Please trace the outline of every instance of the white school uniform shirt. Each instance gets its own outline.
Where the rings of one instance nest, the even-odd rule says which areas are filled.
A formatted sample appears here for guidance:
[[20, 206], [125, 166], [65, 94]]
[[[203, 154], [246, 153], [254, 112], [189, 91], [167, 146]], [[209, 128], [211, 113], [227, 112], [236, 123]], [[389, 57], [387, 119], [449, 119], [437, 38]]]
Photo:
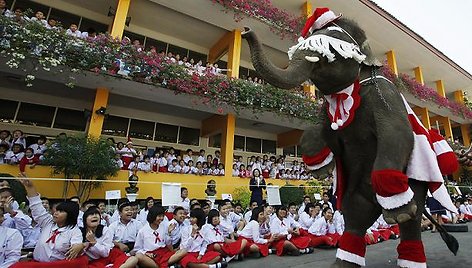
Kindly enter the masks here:
[[218, 176], [220, 174], [220, 170], [216, 168], [217, 169], [212, 170], [211, 174], [212, 173], [211, 175]]
[[25, 248], [30, 249], [35, 247], [40, 235], [41, 231], [39, 225], [37, 225], [33, 226], [35, 227], [31, 226], [29, 228], [21, 230], [20, 231], [23, 237], [24, 242], [23, 243], [23, 248]]
[[158, 163], [159, 167], [164, 167], [168, 165], [167, 159], [164, 157], [160, 157]]
[[48, 26], [48, 24], [46, 20], [45, 19], [39, 20], [35, 17], [33, 16], [30, 20], [30, 21], [34, 21], [39, 23], [46, 27]]
[[468, 206], [467, 206], [463, 204], [461, 204], [459, 208], [459, 212], [462, 214], [472, 215], [472, 213], [469, 209]]
[[21, 250], [23, 243], [23, 238], [19, 231], [17, 230], [1, 226], [0, 227], [0, 234], [1, 232], [0, 241], [0, 268], [6, 268], [18, 262], [21, 256]]
[[285, 218], [282, 219], [284, 220], [280, 220], [277, 216], [270, 221], [270, 231], [272, 234], [287, 235], [287, 240], [290, 240], [291, 236], [288, 232], [288, 230], [291, 226], [289, 219]]
[[235, 171], [233, 168], [232, 172], [232, 176], [234, 177], [238, 177], [239, 175], [239, 170], [236, 169]]
[[170, 168], [172, 165], [172, 160], [176, 159], [177, 158], [173, 155], [169, 154], [169, 155], [166, 160], [167, 160], [167, 163]]
[[192, 229], [193, 229], [192, 225], [187, 225], [182, 228], [181, 233], [181, 238], [180, 249], [185, 250], [190, 253], [197, 252], [199, 252], [199, 255], [203, 256], [205, 253], [207, 249], [208, 243], [203, 237], [200, 233], [202, 231], [197, 231], [197, 233], [196, 234], [192, 236]]
[[[345, 224], [343, 214], [340, 213], [338, 209], [337, 211], [335, 211], [333, 216], [333, 220], [335, 227], [336, 233], [340, 234], [341, 236], [344, 232], [345, 228]], [[383, 217], [382, 218], [383, 220]]]
[[19, 163], [22, 158], [24, 157], [24, 153], [22, 152], [16, 153], [12, 153], [14, 152], [10, 150], [6, 152], [4, 160], [5, 159], [10, 161], [10, 164], [15, 164]]
[[226, 217], [220, 216], [220, 228], [222, 232], [224, 237], [228, 237], [230, 234], [234, 232], [234, 229], [233, 224], [231, 219], [228, 214]]
[[189, 172], [187, 173], [192, 174], [197, 174], [198, 172], [198, 168], [197, 168], [194, 166], [190, 167], [189, 168]]
[[[39, 195], [32, 197], [28, 197], [33, 218], [37, 223], [41, 229], [40, 235], [33, 253], [34, 260], [41, 262], [49, 262], [58, 260], [62, 260], [66, 258], [65, 254], [69, 249], [71, 245], [82, 243], [82, 234], [79, 228], [75, 226], [58, 227], [53, 221], [53, 216], [46, 211], [43, 206]], [[54, 239], [54, 234], [56, 234]]]
[[199, 156], [201, 155], [198, 156], [196, 161], [199, 162], [204, 163], [202, 162], [206, 162], [206, 157], [204, 156]]
[[115, 164], [118, 168], [122, 169], [120, 168], [123, 168], [124, 165], [122, 160], [120, 159], [116, 160], [115, 158], [114, 162], [115, 160]]
[[145, 223], [147, 223], [147, 216], [149, 212], [149, 210], [147, 210], [144, 208], [142, 209], [141, 209], [137, 216], [137, 220], [144, 224]]
[[126, 224], [122, 223], [122, 221], [120, 220], [116, 221], [111, 224], [110, 223], [109, 229], [112, 235], [112, 241], [116, 242], [125, 243], [134, 242], [136, 241], [136, 237], [139, 231], [142, 227], [143, 226], [141, 222], [137, 220], [133, 219], [131, 219], [131, 221]]
[[300, 215], [304, 212], [306, 204], [303, 202], [300, 206], [298, 210], [298, 215]]
[[157, 249], [166, 247], [166, 246], [171, 244], [170, 238], [167, 234], [167, 225], [165, 222], [161, 222], [157, 229], [158, 230], [153, 230], [148, 223], [142, 227], [139, 231], [137, 235], [136, 240], [134, 247], [137, 251], [139, 253], [145, 254], [147, 252], [153, 251]]
[[113, 213], [110, 219], [110, 223], [114, 223], [113, 222], [119, 221], [120, 217], [119, 215], [119, 211], [117, 208]]
[[40, 154], [42, 155], [47, 148], [47, 146], [45, 144], [39, 145], [36, 143], [37, 144], [30, 145], [29, 148], [33, 149], [33, 154], [36, 155]]
[[173, 171], [171, 172], [176, 173], [180, 173], [181, 169], [182, 169], [180, 165], [176, 165], [175, 168], [172, 164], [171, 167], [173, 167]]
[[194, 160], [193, 159], [192, 157], [188, 155], [184, 155], [183, 159], [186, 165], [187, 163], [188, 165], [188, 161], [190, 160]]
[[184, 174], [189, 174], [190, 172], [190, 167], [186, 166], [182, 166], [184, 167], [181, 167], [181, 172]]
[[252, 215], [252, 210], [247, 211], [244, 215], [244, 219], [247, 223], [250, 222]]
[[141, 162], [138, 165], [138, 170], [144, 171], [146, 172], [150, 172], [152, 169], [152, 165], [151, 163]]
[[71, 29], [67, 29], [66, 34], [72, 36], [79, 38], [82, 38], [82, 33], [78, 30], [77, 30], [74, 32], [71, 31]]
[[307, 230], [312, 226], [316, 219], [317, 218], [312, 217], [307, 213], [305, 212], [301, 212], [303, 213], [299, 214], [299, 218], [298, 223], [299, 223], [301, 228], [305, 230]]
[[102, 235], [100, 238], [96, 238], [96, 243], [92, 246], [86, 249], [85, 253], [89, 258], [94, 260], [108, 257], [110, 251], [114, 246], [112, 239], [113, 239], [112, 235], [113, 235], [110, 231], [108, 227], [104, 227], [103, 230]]
[[262, 238], [260, 232], [260, 226], [258, 222], [254, 220], [251, 220], [243, 229], [243, 230], [237, 232], [239, 236], [241, 236], [245, 238], [251, 239], [256, 243], [261, 244], [265, 244], [268, 242], [267, 239]]
[[32, 220], [29, 216], [24, 214], [21, 210], [14, 210], [16, 213], [15, 217], [12, 218], [10, 214], [5, 212], [4, 216], [4, 220], [1, 226], [9, 228], [18, 229], [21, 233], [21, 230], [29, 228], [31, 226]]
[[225, 174], [225, 173], [224, 169], [220, 169], [219, 172], [219, 176], [224, 176]]
[[308, 230], [309, 233], [317, 236], [321, 236], [325, 235], [329, 233], [335, 233], [335, 228], [334, 223], [328, 223], [324, 217], [318, 218], [315, 222]]
[[237, 214], [237, 213], [230, 211], [228, 216], [230, 219], [233, 225], [233, 229], [236, 229], [239, 222], [241, 221], [242, 217], [242, 216]]
[[206, 224], [202, 226], [202, 230], [200, 232], [209, 245], [217, 242], [220, 243], [224, 242], [225, 240], [222, 229], [220, 225], [214, 226], [211, 224]]
[[[169, 236], [169, 238], [172, 244], [173, 245], [177, 244], [181, 238], [181, 232], [185, 225], [185, 222], [179, 223], [174, 219], [173, 219], [169, 221], [168, 220], [166, 227], [167, 225], [167, 229], [171, 224], [175, 224], [175, 228], [174, 229]], [[166, 233], [168, 230], [168, 228], [167, 230], [166, 228]]]

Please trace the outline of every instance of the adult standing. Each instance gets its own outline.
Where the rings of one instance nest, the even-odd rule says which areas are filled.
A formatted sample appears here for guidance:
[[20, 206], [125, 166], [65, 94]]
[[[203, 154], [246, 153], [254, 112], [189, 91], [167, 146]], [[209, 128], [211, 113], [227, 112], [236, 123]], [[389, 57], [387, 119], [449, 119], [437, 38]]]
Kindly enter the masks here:
[[260, 173], [259, 169], [254, 169], [251, 177], [250, 182], [249, 188], [251, 192], [251, 203], [256, 201], [259, 206], [262, 204], [263, 195], [262, 191], [266, 189], [266, 184], [265, 180], [261, 175], [261, 171]]

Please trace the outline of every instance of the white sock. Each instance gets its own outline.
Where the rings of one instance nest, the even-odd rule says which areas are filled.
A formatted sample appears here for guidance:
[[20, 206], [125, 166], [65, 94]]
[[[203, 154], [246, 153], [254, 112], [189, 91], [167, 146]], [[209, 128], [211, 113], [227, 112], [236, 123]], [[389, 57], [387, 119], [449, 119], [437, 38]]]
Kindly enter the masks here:
[[307, 252], [307, 250], [305, 249], [301, 249], [299, 250], [301, 254], [303, 254]]
[[269, 249], [269, 254], [271, 254], [275, 253], [275, 250], [271, 249]]
[[211, 264], [210, 263], [209, 268], [220, 268], [221, 267], [221, 263], [216, 263], [218, 264]]

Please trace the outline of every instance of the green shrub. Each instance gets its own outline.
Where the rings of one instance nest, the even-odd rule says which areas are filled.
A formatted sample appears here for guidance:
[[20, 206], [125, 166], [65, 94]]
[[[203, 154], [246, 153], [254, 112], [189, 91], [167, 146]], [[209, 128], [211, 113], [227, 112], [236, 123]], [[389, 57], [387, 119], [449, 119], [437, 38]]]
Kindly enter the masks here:
[[304, 189], [293, 185], [287, 184], [286, 185], [280, 188], [280, 195], [281, 201], [283, 205], [287, 205], [292, 202], [299, 203], [301, 203], [303, 199], [304, 194]]
[[235, 189], [233, 193], [233, 201], [241, 204], [244, 210], [245, 209], [249, 207], [249, 205], [251, 196], [251, 192], [249, 191], [248, 187], [239, 187]]

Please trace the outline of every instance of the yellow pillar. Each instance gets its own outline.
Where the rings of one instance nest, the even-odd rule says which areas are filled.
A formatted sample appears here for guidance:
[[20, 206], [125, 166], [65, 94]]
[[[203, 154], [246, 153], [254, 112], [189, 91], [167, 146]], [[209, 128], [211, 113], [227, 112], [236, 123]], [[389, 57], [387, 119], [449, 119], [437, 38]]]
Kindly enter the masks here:
[[227, 114], [225, 117], [225, 123], [222, 130], [221, 147], [222, 162], [224, 163], [225, 169], [225, 176], [232, 176], [232, 171], [234, 147], [235, 123], [235, 114]]
[[422, 85], [424, 85], [424, 80], [423, 76], [422, 69], [419, 65], [418, 67], [414, 68], [414, 72], [416, 81]]
[[310, 94], [313, 99], [315, 99], [316, 98], [315, 87], [314, 85], [303, 85], [303, 91]]
[[397, 65], [396, 58], [394, 50], [391, 50], [386, 53], [387, 58], [387, 62], [389, 66], [395, 75], [398, 75], [398, 70]]
[[312, 6], [310, 2], [309, 1], [305, 1], [302, 6], [301, 9], [301, 11], [302, 17], [307, 18], [311, 16], [312, 14]]
[[131, 0], [119, 0], [118, 3], [113, 23], [111, 30], [111, 36], [115, 38], [120, 38], [121, 40], [124, 31], [125, 25], [126, 20]]
[[101, 135], [104, 119], [104, 115], [100, 114], [97, 114], [96, 111], [103, 107], [104, 108], [108, 107], [107, 106], [109, 94], [109, 90], [106, 88], [97, 88], [96, 93], [96, 94], [91, 117], [88, 130], [88, 134], [89, 136], [98, 137]]
[[228, 51], [228, 69], [229, 69], [227, 73], [228, 77], [233, 78], [239, 78], [240, 57], [241, 53], [241, 46], [242, 42], [241, 35], [241, 31], [239, 30], [234, 30], [232, 33], [232, 37], [230, 40]]
[[[443, 127], [444, 127], [446, 139], [449, 139], [453, 140], [453, 137], [451, 123], [448, 117], [442, 117]], [[445, 88], [443, 80], [438, 80], [434, 83], [436, 83], [436, 87], [437, 91], [438, 94], [443, 97], [446, 97], [445, 90]]]
[[461, 124], [461, 132], [463, 141], [463, 145], [466, 146], [470, 146], [471, 142], [470, 137], [470, 125]]
[[443, 80], [438, 80], [435, 82], [436, 84], [437, 93], [441, 96], [444, 97], [446, 97], [445, 90], [445, 88]]
[[454, 100], [459, 103], [464, 104], [464, 100], [463, 91], [461, 90], [457, 90], [453, 92], [454, 96]]
[[431, 126], [429, 115], [429, 112], [427, 108], [419, 107], [414, 107], [413, 110], [417, 116], [419, 116], [424, 127], [430, 130]]

